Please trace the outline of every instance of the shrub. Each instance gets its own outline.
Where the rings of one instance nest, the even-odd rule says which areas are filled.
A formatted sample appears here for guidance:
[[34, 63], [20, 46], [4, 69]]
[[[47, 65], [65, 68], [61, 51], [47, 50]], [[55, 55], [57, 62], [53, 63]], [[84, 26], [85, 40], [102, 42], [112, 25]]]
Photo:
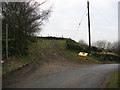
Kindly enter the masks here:
[[119, 63], [120, 57], [119, 56], [113, 53], [109, 52], [103, 52], [99, 53], [95, 53], [91, 54], [98, 58], [102, 61], [118, 61]]
[[92, 46], [91, 49], [92, 52], [99, 52], [99, 53], [105, 50], [103, 50], [103, 49], [95, 47], [96, 46]]
[[74, 50], [79, 52], [82, 51], [87, 52], [88, 50], [88, 45], [78, 43], [73, 40], [69, 39], [66, 39], [67, 49], [69, 49]]

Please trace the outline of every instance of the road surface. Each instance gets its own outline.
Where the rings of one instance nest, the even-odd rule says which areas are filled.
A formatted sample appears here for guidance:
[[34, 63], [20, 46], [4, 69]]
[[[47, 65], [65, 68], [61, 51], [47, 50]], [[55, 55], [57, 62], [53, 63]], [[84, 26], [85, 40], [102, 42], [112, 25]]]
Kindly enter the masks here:
[[[4, 87], [15, 88], [102, 88], [107, 78], [113, 71], [118, 70], [118, 64], [95, 64], [97, 65], [93, 65], [85, 67], [80, 67], [75, 69], [69, 70], [69, 67], [67, 70], [60, 72], [58, 72], [56, 73], [43, 76], [41, 74], [39, 71], [31, 73], [28, 73], [28, 76], [24, 75], [22, 77], [18, 75], [18, 79], [17, 77], [12, 78], [11, 77], [12, 76], [10, 76], [3, 80], [3, 89]], [[9, 78], [11, 78], [11, 79], [9, 80]], [[10, 81], [10, 80], [12, 80], [14, 81]]]

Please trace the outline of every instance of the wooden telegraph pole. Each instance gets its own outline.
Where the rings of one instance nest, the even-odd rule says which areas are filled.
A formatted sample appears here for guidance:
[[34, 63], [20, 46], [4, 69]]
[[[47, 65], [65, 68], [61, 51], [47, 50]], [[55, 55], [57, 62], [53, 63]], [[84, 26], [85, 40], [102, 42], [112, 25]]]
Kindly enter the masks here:
[[89, 6], [89, 0], [87, 2], [88, 14], [88, 27], [89, 39], [89, 49], [88, 56], [90, 54], [91, 46], [91, 41], [90, 28], [90, 19]]

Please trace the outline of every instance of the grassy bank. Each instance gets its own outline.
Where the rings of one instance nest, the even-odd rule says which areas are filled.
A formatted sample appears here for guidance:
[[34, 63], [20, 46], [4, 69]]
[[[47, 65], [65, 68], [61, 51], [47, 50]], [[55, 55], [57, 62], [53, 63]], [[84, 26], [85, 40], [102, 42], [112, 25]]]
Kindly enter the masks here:
[[[71, 53], [70, 57], [75, 57], [73, 56], [72, 55], [73, 52], [68, 52], [70, 51], [64, 52], [66, 51], [65, 48], [66, 47], [65, 44], [65, 40], [50, 40], [38, 39], [37, 42], [30, 42], [28, 49], [28, 55], [20, 56], [12, 56], [7, 59], [9, 60], [5, 60], [5, 61], [2, 65], [2, 75], [5, 75], [13, 71], [23, 67], [28, 64], [34, 62], [37, 64], [39, 64], [46, 61], [49, 61], [55, 58], [56, 60], [57, 58], [57, 56], [55, 57], [54, 58], [53, 53], [62, 54], [62, 55], [65, 54], [64, 56], [67, 54], [65, 53], [69, 53], [67, 55]], [[52, 52], [53, 51], [55, 52]]]
[[22, 56], [12, 56], [8, 58], [9, 59], [4, 62], [2, 66], [3, 66], [2, 71], [3, 73], [1, 74], [5, 75], [13, 71], [23, 67], [28, 64], [32, 62], [35, 62], [37, 64], [44, 63], [42, 62], [52, 61], [57, 60], [55, 61], [66, 60], [75, 62], [79, 60], [78, 57], [78, 52], [73, 50], [70, 50], [66, 48], [66, 40], [52, 40], [42, 39], [38, 39], [37, 42], [31, 42], [29, 45], [28, 51], [28, 55]]
[[40, 51], [44, 51], [42, 49], [46, 47], [47, 47], [48, 41], [41, 41], [37, 40], [39, 41], [32, 43], [34, 42], [30, 42], [28, 49], [28, 55], [20, 56], [12, 56], [7, 59], [9, 60], [5, 60], [5, 61], [2, 65], [2, 75], [5, 75], [13, 71], [23, 67], [28, 64], [34, 62], [40, 63], [43, 61], [38, 58], [40, 58], [38, 54], [40, 54]]
[[116, 72], [112, 73], [113, 74], [109, 77], [108, 82], [106, 86], [108, 88], [120, 88], [120, 81], [118, 77], [119, 74], [120, 76], [120, 71], [114, 71]]

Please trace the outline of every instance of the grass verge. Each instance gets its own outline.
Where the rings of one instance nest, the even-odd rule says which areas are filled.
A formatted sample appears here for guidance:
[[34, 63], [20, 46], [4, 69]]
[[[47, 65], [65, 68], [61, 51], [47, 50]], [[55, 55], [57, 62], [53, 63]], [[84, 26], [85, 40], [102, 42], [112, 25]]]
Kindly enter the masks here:
[[88, 58], [87, 59], [94, 62], [99, 63], [101, 61], [99, 59], [94, 56], [88, 56]]
[[109, 77], [108, 82], [106, 86], [106, 88], [120, 88], [120, 80], [118, 79], [118, 75], [120, 75], [120, 71], [114, 71], [116, 72], [112, 73], [113, 74]]

